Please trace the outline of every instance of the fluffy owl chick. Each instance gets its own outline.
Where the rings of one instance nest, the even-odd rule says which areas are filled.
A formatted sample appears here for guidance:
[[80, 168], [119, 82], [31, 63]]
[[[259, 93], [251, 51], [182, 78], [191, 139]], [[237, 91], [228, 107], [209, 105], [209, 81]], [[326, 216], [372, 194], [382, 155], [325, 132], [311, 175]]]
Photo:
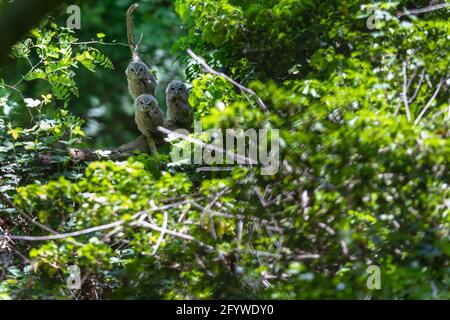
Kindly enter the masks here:
[[178, 80], [173, 80], [175, 81], [170, 82], [166, 90], [166, 100], [168, 111], [168, 116], [166, 126], [169, 130], [174, 130], [180, 128], [190, 130], [192, 125], [192, 112], [191, 107], [188, 100], [188, 93], [187, 88], [183, 82]]
[[155, 95], [156, 85], [156, 81], [149, 71], [147, 65], [140, 61], [132, 61], [128, 66], [126, 70], [126, 75], [127, 77], [129, 90], [134, 99], [138, 97], [143, 94]]
[[164, 121], [163, 114], [155, 97], [151, 95], [147, 94], [143, 94], [138, 97], [135, 101], [135, 121], [137, 125], [139, 130], [145, 137], [151, 153], [156, 153], [156, 143], [158, 143], [161, 138], [161, 134], [158, 133], [157, 127], [162, 126]]

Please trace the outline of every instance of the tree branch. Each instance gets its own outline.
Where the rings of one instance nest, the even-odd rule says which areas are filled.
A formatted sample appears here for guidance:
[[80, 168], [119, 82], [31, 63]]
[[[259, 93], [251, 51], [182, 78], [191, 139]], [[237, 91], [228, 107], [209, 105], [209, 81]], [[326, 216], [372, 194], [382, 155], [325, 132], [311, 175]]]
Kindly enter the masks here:
[[406, 59], [403, 63], [402, 71], [403, 75], [403, 88], [402, 99], [405, 106], [406, 114], [408, 122], [412, 121], [411, 120], [411, 114], [409, 106], [409, 100], [407, 94], [408, 88], [407, 69], [407, 63]]
[[176, 132], [160, 126], [157, 129], [157, 130], [167, 135], [171, 135], [177, 138], [180, 138], [191, 143], [198, 145], [212, 151], [218, 152], [218, 153], [227, 155], [230, 159], [243, 161], [241, 162], [252, 165], [257, 163], [256, 160], [237, 154], [233, 153], [232, 151], [226, 150], [210, 144], [208, 144], [200, 140]]
[[412, 97], [410, 98], [408, 102], [411, 103], [414, 101], [417, 96], [419, 91], [422, 86], [425, 75], [425, 70], [423, 70], [420, 76], [419, 81], [416, 88], [414, 93]]
[[[144, 153], [151, 153], [145, 140], [145, 136], [141, 135], [136, 139], [117, 148], [109, 149], [97, 149], [99, 150], [70, 148], [66, 149], [58, 149], [57, 155], [58, 154], [66, 152], [71, 160], [76, 163], [90, 161], [108, 160], [117, 161], [125, 160], [131, 156], [137, 151]], [[37, 160], [44, 165], [50, 165], [55, 162], [54, 159], [56, 155], [48, 152], [39, 154]]]
[[187, 49], [187, 53], [199, 64], [205, 69], [205, 71], [212, 74], [223, 78], [237, 88], [242, 92], [246, 93], [254, 97], [257, 103], [264, 112], [268, 112], [268, 109], [264, 103], [254, 91], [242, 85], [231, 78], [227, 75], [221, 72], [216, 71], [209, 66], [205, 61], [204, 59], [196, 55], [191, 49]]
[[417, 125], [426, 112], [433, 102], [438, 94], [444, 82], [444, 78], [441, 78], [441, 79], [433, 95], [428, 102], [421, 112], [417, 118], [414, 123], [414, 125]]
[[30, 216], [23, 210], [15, 205], [9, 198], [7, 198], [5, 194], [1, 193], [0, 194], [0, 202], [2, 202], [5, 206], [13, 208], [25, 219], [31, 223], [35, 225], [44, 230], [54, 234], [58, 234], [56, 231], [49, 227], [37, 221]]
[[139, 4], [135, 3], [136, 4], [131, 5], [127, 11], [126, 14], [126, 21], [127, 31], [128, 43], [130, 47], [132, 55], [133, 60], [136, 61], [141, 60], [139, 54], [139, 48], [141, 44], [142, 38], [142, 34], [137, 44], [135, 43], [134, 36], [134, 19], [133, 15], [135, 11], [139, 8]]
[[447, 7], [450, 6], [450, 3], [441, 3], [443, 4], [439, 4], [426, 7], [417, 9], [405, 9], [405, 10], [398, 13], [397, 12], [397, 17], [401, 17], [407, 15], [416, 15], [420, 14], [434, 11], [442, 9]]
[[[120, 226], [126, 223], [126, 220], [120, 220], [111, 223], [81, 230], [68, 233], [51, 235], [45, 236], [17, 236], [11, 235], [7, 237], [13, 240], [32, 241], [45, 241], [63, 239], [71, 237], [75, 237], [83, 235], [113, 228]], [[186, 204], [192, 202], [190, 200], [183, 201], [154, 208], [138, 212], [133, 215], [130, 219], [130, 221], [134, 220], [143, 215], [152, 212], [164, 210], [174, 207]]]
[[168, 219], [168, 215], [167, 211], [163, 211], [163, 219], [162, 230], [155, 246], [153, 250], [152, 255], [155, 255], [159, 248], [164, 238], [164, 236], [167, 230]]

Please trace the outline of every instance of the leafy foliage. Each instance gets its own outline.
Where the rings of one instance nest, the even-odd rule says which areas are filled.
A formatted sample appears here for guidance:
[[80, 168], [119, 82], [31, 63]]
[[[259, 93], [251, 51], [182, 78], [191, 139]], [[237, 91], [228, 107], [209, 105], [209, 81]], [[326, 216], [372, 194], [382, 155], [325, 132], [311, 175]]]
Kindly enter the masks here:
[[[0, 298], [22, 298], [162, 298], [166, 299], [247, 298], [289, 299], [348, 298], [449, 299], [450, 210], [449, 76], [449, 22], [445, 10], [424, 15], [395, 17], [399, 9], [428, 6], [428, 1], [374, 2], [368, 5], [355, 1], [251, 0], [177, 0], [174, 5], [188, 32], [175, 43], [174, 50], [186, 64], [186, 75], [192, 87], [189, 99], [204, 130], [215, 128], [263, 128], [280, 130], [280, 169], [275, 175], [261, 175], [261, 167], [237, 167], [230, 173], [199, 173], [195, 165], [174, 165], [167, 154], [149, 156], [141, 153], [123, 162], [101, 161], [72, 165], [63, 153], [47, 167], [35, 161], [58, 143], [70, 146], [84, 141], [81, 121], [66, 109], [56, 109], [57, 88], [76, 86], [74, 67], [79, 62], [90, 70], [97, 65], [112, 67], [103, 52], [86, 47], [76, 54], [68, 49], [75, 40], [60, 41], [45, 35], [60, 32], [71, 38], [71, 32], [51, 25], [43, 27], [30, 47], [26, 40], [16, 46], [17, 56], [26, 57], [33, 46], [46, 46], [47, 62], [62, 66], [34, 79], [51, 87], [51, 92], [36, 90], [35, 98], [23, 102], [40, 112], [30, 128], [16, 127], [13, 115], [18, 103], [10, 98], [12, 91], [5, 86], [1, 92], [3, 111], [0, 120], [1, 189], [15, 202], [2, 210], [0, 227], [10, 235], [53, 235], [25, 219], [23, 213], [66, 237], [39, 242], [14, 241], [14, 247], [5, 244], [6, 267], [1, 273]], [[202, 69], [183, 52], [189, 46], [210, 64], [254, 90], [270, 109], [267, 113], [261, 110], [252, 98], [236, 90], [224, 78], [202, 73]], [[80, 291], [70, 291], [65, 284], [70, 264], [81, 267], [84, 282]], [[378, 265], [381, 270], [381, 290], [370, 291], [366, 285], [368, 265]], [[367, 20], [373, 13], [379, 18], [375, 29], [368, 29]], [[104, 229], [74, 235], [70, 233], [111, 225]]]

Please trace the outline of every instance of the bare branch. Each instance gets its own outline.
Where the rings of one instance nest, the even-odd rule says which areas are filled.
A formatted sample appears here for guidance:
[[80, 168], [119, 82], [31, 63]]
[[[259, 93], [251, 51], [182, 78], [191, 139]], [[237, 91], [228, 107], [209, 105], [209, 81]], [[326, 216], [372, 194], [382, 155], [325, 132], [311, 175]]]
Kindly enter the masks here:
[[412, 74], [408, 82], [407, 87], [408, 92], [410, 88], [410, 87], [414, 81], [415, 78], [417, 74], [417, 69], [414, 69]]
[[442, 9], [447, 7], [450, 6], [450, 3], [441, 3], [443, 4], [439, 4], [426, 7], [417, 9], [405, 9], [405, 10], [398, 13], [397, 12], [397, 17], [401, 17], [407, 15], [418, 15], [424, 13], [430, 12]]
[[14, 245], [13, 241], [10, 240], [8, 236], [8, 232], [2, 229], [2, 227], [0, 227], [0, 232], [6, 235], [4, 238], [4, 242], [3, 244], [1, 240], [0, 243], [0, 247], [3, 251], [4, 249], [3, 245], [4, 246], [6, 243], [6, 249], [9, 249], [15, 252], [25, 263], [29, 264], [32, 262]]
[[444, 116], [444, 120], [447, 124], [450, 119], [450, 98], [448, 101], [448, 106], [445, 108], [438, 111], [433, 115], [432, 119], [433, 121], [437, 119], [439, 117], [443, 115]]
[[[214, 247], [213, 247], [202, 242], [201, 241], [196, 239], [190, 235], [170, 230], [165, 230], [165, 233], [172, 236], [180, 238], [186, 240], [198, 243], [201, 246], [206, 248], [210, 250], [214, 250]], [[152, 230], [160, 232], [163, 232], [163, 228], [160, 227], [156, 225], [143, 221], [141, 222], [136, 222], [136, 224], [134, 225], [145, 227]]]
[[161, 132], [167, 135], [171, 135], [177, 138], [180, 138], [184, 140], [195, 144], [205, 148], [209, 150], [217, 152], [223, 154], [225, 154], [232, 159], [237, 160], [235, 159], [240, 160], [244, 162], [244, 163], [253, 164], [258, 163], [254, 160], [246, 157], [218, 147], [206, 143], [202, 141], [168, 129], [160, 126], [156, 129]]
[[422, 86], [425, 75], [425, 70], [423, 70], [419, 78], [419, 82], [418, 82], [417, 86], [413, 95], [409, 100], [408, 102], [411, 103], [414, 101], [417, 96], [419, 91]]
[[208, 276], [213, 277], [215, 276], [214, 273], [211, 272], [206, 266], [204, 262], [198, 254], [194, 254], [194, 256], [197, 262], [200, 266], [201, 267], [204, 269]]
[[191, 49], [187, 49], [187, 53], [199, 64], [209, 73], [223, 78], [241, 91], [250, 95], [254, 97], [257, 103], [264, 112], [268, 112], [268, 110], [265, 104], [264, 103], [254, 91], [244, 86], [232, 79], [227, 75], [221, 72], [216, 71], [209, 66], [205, 61], [204, 59], [196, 55]]
[[433, 95], [430, 99], [426, 105], [420, 113], [416, 120], [415, 119], [414, 125], [417, 125], [420, 121], [424, 115], [435, 99], [439, 92], [444, 82], [444, 78], [441, 78], [441, 79]]
[[117, 221], [112, 223], [103, 225], [82, 230], [74, 232], [68, 233], [60, 234], [45, 236], [10, 236], [8, 237], [14, 240], [29, 241], [45, 241], [62, 239], [71, 237], [75, 237], [104, 230], [113, 228], [121, 225], [125, 223], [125, 219], [120, 221]]
[[320, 259], [320, 254], [302, 254], [304, 255], [299, 255], [295, 257], [296, 259], [301, 260], [309, 260]]
[[254, 190], [259, 200], [261, 205], [263, 208], [267, 208], [268, 206], [268, 204], [265, 200], [265, 194], [263, 195], [258, 186], [255, 186]]
[[165, 234], [167, 230], [168, 219], [168, 215], [167, 211], [163, 211], [163, 216], [164, 214], [163, 221], [162, 230], [160, 234], [160, 236], [156, 244], [152, 253], [152, 255], [155, 255], [158, 249], [161, 244]]
[[126, 18], [127, 32], [128, 42], [131, 50], [132, 56], [134, 61], [139, 60], [140, 60], [139, 51], [139, 47], [142, 39], [142, 35], [137, 45], [136, 44], [134, 38], [134, 19], [133, 15], [135, 11], [139, 8], [139, 4], [135, 3], [130, 6], [126, 13]]
[[215, 197], [211, 202], [209, 202], [203, 211], [202, 215], [201, 215], [202, 217], [210, 212], [210, 211], [214, 206], [222, 195], [229, 190], [227, 186], [226, 188], [222, 189]]
[[[9, 236], [7, 237], [14, 240], [31, 241], [45, 241], [62, 239], [71, 237], [75, 237], [87, 234], [118, 227], [126, 223], [126, 220], [121, 220], [115, 222], [82, 230], [68, 233], [51, 235], [47, 236]], [[190, 200], [183, 201], [163, 206], [142, 211], [135, 214], [131, 217], [130, 221], [134, 220], [141, 216], [141, 215], [145, 215], [151, 212], [159, 211], [186, 204], [192, 202]], [[56, 232], [55, 230], [51, 232]]]
[[[59, 152], [66, 152], [72, 161], [77, 163], [81, 162], [103, 160], [122, 161], [134, 155], [135, 151], [138, 151], [144, 153], [152, 153], [149, 149], [144, 135], [141, 135], [136, 139], [117, 148], [109, 149], [85, 149], [69, 148], [56, 150]], [[37, 155], [38, 160], [45, 165], [51, 165], [54, 161], [55, 153], [48, 152]]]
[[[268, 220], [249, 215], [232, 214], [226, 213], [221, 212], [209, 209], [208, 211], [210, 216], [212, 217], [216, 216], [221, 217], [232, 219], [247, 220], [260, 223], [263, 225], [265, 225], [269, 226], [272, 230], [279, 233], [283, 233], [284, 229], [276, 226], [272, 226], [272, 222]], [[198, 203], [194, 201], [190, 204], [198, 209], [204, 211], [206, 208], [202, 206]]]
[[318, 222], [317, 224], [319, 227], [320, 228], [326, 231], [329, 235], [334, 236], [336, 235], [336, 231], [326, 224], [322, 222]]
[[408, 87], [407, 70], [407, 62], [406, 59], [403, 63], [402, 71], [403, 73], [403, 90], [402, 99], [404, 103], [408, 122], [412, 121], [411, 120], [411, 114], [410, 110], [409, 105], [407, 94]]
[[37, 226], [42, 229], [54, 234], [58, 234], [56, 231], [49, 227], [45, 225], [40, 223], [27, 214], [25, 211], [18, 207], [8, 198], [7, 198], [5, 194], [1, 193], [0, 194], [0, 201], [6, 205], [7, 206], [15, 209], [20, 215], [31, 223]]

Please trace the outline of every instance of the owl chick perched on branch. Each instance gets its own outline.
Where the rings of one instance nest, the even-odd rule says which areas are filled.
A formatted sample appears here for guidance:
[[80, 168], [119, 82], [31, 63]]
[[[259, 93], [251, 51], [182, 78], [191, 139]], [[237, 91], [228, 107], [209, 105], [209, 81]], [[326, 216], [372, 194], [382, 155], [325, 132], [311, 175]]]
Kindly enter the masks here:
[[147, 94], [143, 94], [138, 97], [135, 101], [135, 121], [137, 125], [139, 130], [145, 137], [147, 141], [148, 146], [151, 153], [157, 153], [156, 146], [162, 139], [162, 135], [158, 131], [158, 126], [162, 126], [164, 121], [164, 116], [155, 97], [151, 95]]
[[175, 130], [179, 128], [190, 130], [192, 125], [192, 112], [191, 107], [188, 100], [188, 92], [187, 88], [183, 82], [178, 80], [174, 80], [170, 82], [166, 90], [166, 100], [168, 111], [168, 116], [166, 126], [170, 130]]
[[149, 94], [155, 96], [156, 80], [150, 72], [148, 66], [144, 63], [143, 63], [139, 53], [139, 49], [141, 44], [142, 38], [136, 43], [134, 37], [134, 22], [133, 15], [140, 5], [138, 3], [131, 5], [127, 11], [126, 16], [127, 32], [128, 42], [132, 56], [132, 60], [126, 70], [126, 75], [127, 77], [129, 90], [134, 100], [143, 94]]
[[129, 90], [134, 99], [138, 98], [141, 95], [146, 94], [154, 96], [156, 89], [156, 81], [150, 72], [146, 64], [139, 60], [131, 62], [128, 66], [126, 70], [126, 75], [127, 77]]

